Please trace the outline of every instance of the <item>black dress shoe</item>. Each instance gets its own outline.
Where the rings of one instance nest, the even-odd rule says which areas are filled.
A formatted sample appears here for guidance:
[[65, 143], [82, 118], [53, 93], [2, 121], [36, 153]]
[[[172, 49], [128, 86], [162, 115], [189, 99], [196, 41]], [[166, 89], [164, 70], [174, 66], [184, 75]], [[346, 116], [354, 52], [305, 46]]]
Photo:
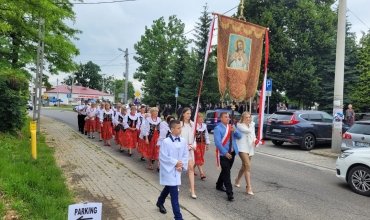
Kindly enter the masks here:
[[159, 204], [158, 202], [156, 205], [159, 209], [159, 210], [162, 214], [166, 214], [167, 212], [164, 206]]
[[87, 132], [85, 132], [85, 135], [87, 135]]
[[226, 192], [226, 190], [225, 186], [220, 186], [222, 187], [216, 186], [216, 189], [223, 192]]
[[141, 159], [141, 161], [145, 161], [144, 157], [141, 157], [140, 161]]
[[229, 194], [228, 195], [228, 200], [230, 201], [234, 200], [234, 198], [233, 193]]

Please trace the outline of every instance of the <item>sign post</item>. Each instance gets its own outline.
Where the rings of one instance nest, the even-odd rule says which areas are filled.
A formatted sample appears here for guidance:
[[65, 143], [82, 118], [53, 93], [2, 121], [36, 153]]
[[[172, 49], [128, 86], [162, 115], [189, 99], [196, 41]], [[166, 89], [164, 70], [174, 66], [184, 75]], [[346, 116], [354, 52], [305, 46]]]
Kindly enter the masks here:
[[178, 87], [176, 87], [175, 92], [176, 101], [175, 112], [177, 112], [177, 105], [178, 91]]
[[269, 106], [270, 108], [269, 103], [269, 98], [272, 94], [272, 79], [267, 79], [266, 82], [266, 96], [268, 97], [268, 101], [267, 114], [269, 114]]
[[80, 204], [77, 204], [69, 205], [68, 210], [68, 220], [101, 220], [102, 216], [102, 203], [84, 203]]

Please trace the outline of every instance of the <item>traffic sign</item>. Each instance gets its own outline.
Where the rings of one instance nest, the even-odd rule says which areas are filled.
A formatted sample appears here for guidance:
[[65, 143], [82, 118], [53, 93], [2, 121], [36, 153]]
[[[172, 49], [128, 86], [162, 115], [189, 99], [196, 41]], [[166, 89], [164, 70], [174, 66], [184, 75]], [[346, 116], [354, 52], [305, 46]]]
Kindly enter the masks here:
[[45, 94], [43, 94], [43, 98], [46, 99], [47, 99], [47, 95]]
[[267, 79], [266, 84], [266, 91], [272, 91], [272, 79]]
[[118, 97], [121, 98], [125, 98], [125, 94], [121, 93], [119, 93]]
[[[178, 95], [178, 87], [176, 87], [175, 92], [175, 94]], [[177, 97], [178, 96], [176, 96], [176, 97]]]
[[272, 92], [273, 91], [266, 91], [266, 96], [271, 96]]
[[71, 94], [67, 94], [67, 98], [71, 98], [72, 97]]
[[68, 220], [101, 220], [102, 216], [102, 203], [84, 203], [80, 204], [77, 204], [69, 205], [68, 210]]
[[134, 95], [136, 96], [134, 97], [139, 97], [140, 96], [140, 92], [136, 91]]

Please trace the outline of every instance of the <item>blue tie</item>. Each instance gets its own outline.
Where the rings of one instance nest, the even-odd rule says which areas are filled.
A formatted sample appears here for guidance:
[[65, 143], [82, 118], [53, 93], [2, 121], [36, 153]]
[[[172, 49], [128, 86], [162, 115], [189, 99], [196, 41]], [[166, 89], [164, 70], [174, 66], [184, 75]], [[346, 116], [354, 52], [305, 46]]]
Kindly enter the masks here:
[[180, 142], [180, 138], [178, 136], [176, 139], [175, 137], [175, 141], [178, 140], [176, 141]]

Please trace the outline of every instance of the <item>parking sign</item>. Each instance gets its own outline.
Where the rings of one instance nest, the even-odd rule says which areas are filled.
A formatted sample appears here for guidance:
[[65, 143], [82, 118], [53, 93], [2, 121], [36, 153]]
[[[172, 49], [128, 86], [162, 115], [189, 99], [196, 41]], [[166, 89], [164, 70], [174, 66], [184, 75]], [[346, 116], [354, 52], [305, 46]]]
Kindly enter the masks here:
[[266, 91], [272, 91], [272, 79], [267, 79], [266, 84]]

